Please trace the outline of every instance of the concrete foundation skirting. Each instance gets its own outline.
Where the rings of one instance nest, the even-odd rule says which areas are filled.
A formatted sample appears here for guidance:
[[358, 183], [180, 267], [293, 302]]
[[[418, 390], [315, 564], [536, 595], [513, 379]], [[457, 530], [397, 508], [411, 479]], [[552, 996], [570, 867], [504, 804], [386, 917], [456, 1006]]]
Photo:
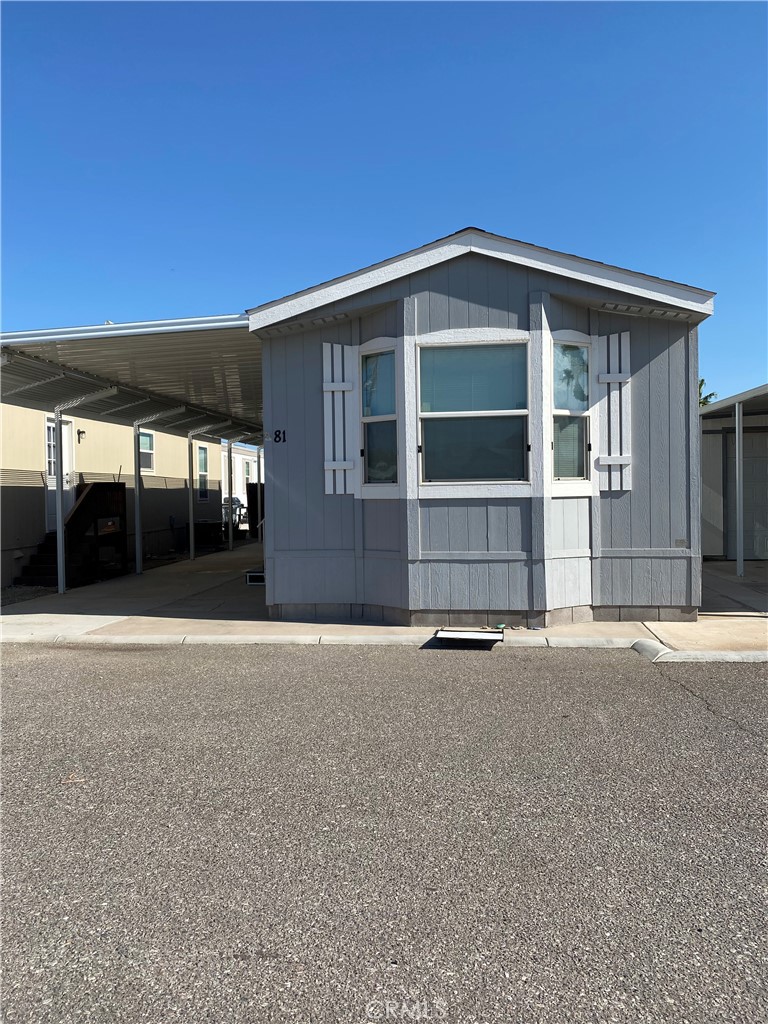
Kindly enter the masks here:
[[377, 605], [334, 603], [324, 603], [302, 604], [278, 604], [267, 606], [268, 617], [274, 620], [308, 622], [324, 622], [333, 623], [359, 621], [378, 624], [407, 626], [412, 624], [410, 614], [407, 610]]
[[605, 606], [596, 606], [592, 608], [593, 620], [602, 622], [635, 621], [648, 622], [655, 621], [678, 622], [696, 622], [698, 618], [698, 608], [691, 606], [623, 606], [619, 607]]
[[410, 610], [376, 605], [316, 603], [312, 604], [281, 604], [268, 606], [269, 618], [275, 620], [309, 622], [337, 622], [360, 621], [387, 625], [422, 626], [438, 627], [446, 625], [472, 627], [504, 625], [535, 628], [593, 622], [650, 622], [655, 621], [682, 622], [697, 621], [698, 611], [695, 607], [667, 606], [635, 606], [607, 607], [577, 606], [546, 610]]

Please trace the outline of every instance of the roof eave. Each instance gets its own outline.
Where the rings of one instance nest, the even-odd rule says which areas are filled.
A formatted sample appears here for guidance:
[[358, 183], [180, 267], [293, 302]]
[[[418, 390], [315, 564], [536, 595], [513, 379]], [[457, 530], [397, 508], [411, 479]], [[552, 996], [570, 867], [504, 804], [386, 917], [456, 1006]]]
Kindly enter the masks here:
[[544, 272], [558, 274], [588, 283], [635, 296], [650, 304], [671, 306], [697, 315], [702, 319], [713, 313], [715, 292], [675, 282], [503, 237], [475, 228], [468, 228], [422, 247], [324, 283], [248, 310], [250, 331], [255, 331], [371, 289], [470, 252], [504, 260]]

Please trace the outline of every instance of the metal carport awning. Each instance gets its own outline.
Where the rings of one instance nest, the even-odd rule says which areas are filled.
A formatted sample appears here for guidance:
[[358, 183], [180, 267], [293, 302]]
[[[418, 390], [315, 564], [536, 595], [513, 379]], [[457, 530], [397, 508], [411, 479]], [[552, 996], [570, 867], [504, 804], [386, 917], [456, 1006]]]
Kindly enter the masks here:
[[[134, 479], [140, 483], [138, 427], [151, 422], [155, 430], [186, 437], [191, 450], [193, 437], [202, 436], [258, 443], [263, 438], [261, 352], [260, 340], [249, 333], [246, 315], [225, 316], [9, 333], [0, 336], [0, 397], [3, 402], [54, 413], [58, 447], [61, 451], [61, 412], [74, 407], [86, 418], [130, 426], [134, 431]], [[59, 591], [66, 589], [62, 506], [63, 480], [62, 459], [57, 459], [57, 543], [59, 566]], [[136, 572], [142, 572], [141, 487], [135, 485], [136, 517]], [[192, 482], [190, 478], [190, 532], [194, 537]], [[194, 557], [194, 541], [190, 542], [190, 557]]]
[[768, 383], [700, 408], [700, 418], [702, 422], [709, 419], [733, 418], [735, 430], [735, 465], [736, 549], [737, 577], [744, 577], [744, 415], [763, 416], [768, 415]]

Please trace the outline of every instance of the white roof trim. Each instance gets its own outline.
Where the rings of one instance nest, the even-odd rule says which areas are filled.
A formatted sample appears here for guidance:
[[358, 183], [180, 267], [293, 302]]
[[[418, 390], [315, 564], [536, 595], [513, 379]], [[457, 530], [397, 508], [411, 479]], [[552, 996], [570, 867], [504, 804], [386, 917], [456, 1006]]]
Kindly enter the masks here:
[[495, 235], [476, 229], [466, 229], [447, 238], [317, 286], [249, 310], [249, 329], [254, 331], [406, 276], [470, 252], [474, 252], [545, 272], [563, 275], [595, 286], [617, 290], [639, 297], [654, 305], [661, 303], [705, 315], [712, 314], [714, 293], [709, 291]]
[[0, 335], [0, 344], [6, 345], [97, 338], [110, 338], [123, 336], [231, 328], [240, 326], [247, 327], [248, 321], [246, 314], [228, 314], [217, 316], [108, 324], [14, 332], [7, 332]]
[[700, 416], [707, 416], [721, 411], [726, 412], [731, 409], [738, 403], [742, 403], [751, 399], [768, 396], [768, 383], [762, 385], [728, 398], [700, 407], [699, 412]]

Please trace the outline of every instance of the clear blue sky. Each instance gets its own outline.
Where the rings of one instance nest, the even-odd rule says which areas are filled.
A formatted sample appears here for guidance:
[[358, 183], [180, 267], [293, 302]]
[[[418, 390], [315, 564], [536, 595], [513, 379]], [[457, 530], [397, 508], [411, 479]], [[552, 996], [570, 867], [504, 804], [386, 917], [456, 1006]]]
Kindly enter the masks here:
[[716, 290], [716, 315], [701, 330], [701, 371], [722, 397], [766, 381], [766, 6], [752, 3], [450, 3], [5, 3], [3, 7], [4, 192], [4, 330], [236, 312], [428, 242], [470, 224], [512, 237]]

